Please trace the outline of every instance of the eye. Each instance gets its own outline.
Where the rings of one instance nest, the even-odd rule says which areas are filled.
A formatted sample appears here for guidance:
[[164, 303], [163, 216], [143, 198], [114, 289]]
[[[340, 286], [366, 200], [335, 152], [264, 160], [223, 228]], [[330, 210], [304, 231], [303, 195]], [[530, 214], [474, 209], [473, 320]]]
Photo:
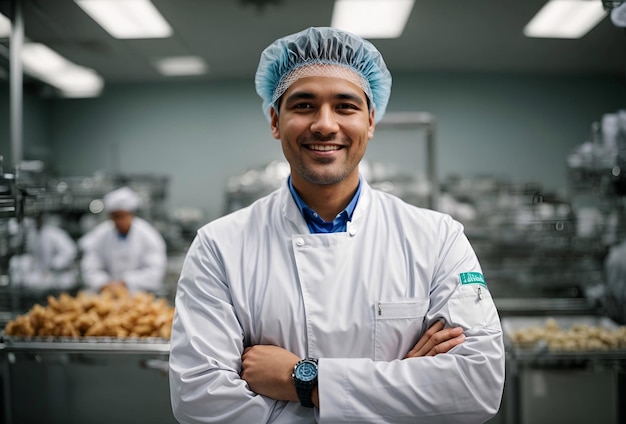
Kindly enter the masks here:
[[356, 105], [352, 103], [341, 103], [337, 105], [337, 109], [340, 109], [345, 111], [354, 110], [359, 110], [359, 107]]
[[313, 105], [309, 103], [305, 102], [299, 102], [301, 103], [297, 103], [292, 106], [292, 109], [308, 109], [313, 107]]

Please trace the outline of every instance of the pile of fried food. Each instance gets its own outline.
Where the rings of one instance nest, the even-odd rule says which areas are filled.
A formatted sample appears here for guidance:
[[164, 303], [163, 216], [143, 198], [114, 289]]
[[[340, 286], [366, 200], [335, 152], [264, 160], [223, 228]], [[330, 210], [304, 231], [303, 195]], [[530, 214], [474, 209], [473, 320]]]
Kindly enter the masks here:
[[534, 347], [539, 343], [546, 343], [549, 351], [553, 352], [560, 351], [574, 352], [583, 351], [603, 351], [621, 349], [626, 349], [626, 326], [620, 326], [613, 329], [608, 329], [603, 327], [584, 324], [573, 324], [567, 329], [563, 329], [554, 318], [547, 318], [544, 326], [532, 326], [516, 330], [510, 334], [510, 338], [514, 345], [525, 348]]
[[156, 298], [152, 293], [142, 292], [132, 294], [122, 287], [111, 289], [105, 289], [99, 293], [78, 292], [75, 297], [63, 292], [58, 297], [48, 296], [46, 307], [36, 303], [26, 314], [17, 317], [6, 325], [5, 334], [9, 336], [38, 337], [87, 337], [142, 338], [153, 337], [169, 339], [174, 311], [165, 298]]

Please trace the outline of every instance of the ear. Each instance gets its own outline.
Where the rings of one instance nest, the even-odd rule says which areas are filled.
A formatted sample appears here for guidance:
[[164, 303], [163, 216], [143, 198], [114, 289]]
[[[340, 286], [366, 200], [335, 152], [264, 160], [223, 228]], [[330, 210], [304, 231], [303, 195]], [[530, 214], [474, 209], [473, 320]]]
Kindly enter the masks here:
[[371, 139], [374, 137], [375, 123], [374, 116], [375, 118], [375, 112], [374, 108], [372, 108], [369, 114], [368, 120], [369, 120], [368, 134], [368, 138]]
[[271, 131], [272, 135], [275, 139], [280, 140], [280, 134], [279, 125], [278, 120], [279, 122], [279, 117], [277, 113], [273, 107], [271, 107], [270, 110], [270, 123]]

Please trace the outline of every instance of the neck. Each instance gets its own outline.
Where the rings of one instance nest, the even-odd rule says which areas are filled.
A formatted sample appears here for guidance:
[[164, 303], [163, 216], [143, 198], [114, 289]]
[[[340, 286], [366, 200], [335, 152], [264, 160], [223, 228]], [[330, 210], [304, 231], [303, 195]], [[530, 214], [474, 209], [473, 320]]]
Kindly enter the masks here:
[[319, 214], [321, 218], [327, 221], [332, 221], [351, 201], [358, 187], [359, 183], [358, 173], [353, 177], [349, 177], [337, 184], [329, 185], [322, 185], [314, 184], [304, 180], [296, 178], [292, 175], [292, 184], [305, 203]]

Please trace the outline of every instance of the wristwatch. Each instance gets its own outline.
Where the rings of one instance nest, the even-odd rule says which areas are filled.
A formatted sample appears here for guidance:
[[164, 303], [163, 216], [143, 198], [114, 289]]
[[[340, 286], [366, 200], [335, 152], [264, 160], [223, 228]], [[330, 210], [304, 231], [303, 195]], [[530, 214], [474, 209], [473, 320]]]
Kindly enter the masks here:
[[292, 375], [298, 397], [302, 406], [311, 408], [315, 406], [312, 402], [312, 395], [313, 389], [317, 386], [318, 368], [318, 358], [306, 358], [299, 361], [294, 367]]

